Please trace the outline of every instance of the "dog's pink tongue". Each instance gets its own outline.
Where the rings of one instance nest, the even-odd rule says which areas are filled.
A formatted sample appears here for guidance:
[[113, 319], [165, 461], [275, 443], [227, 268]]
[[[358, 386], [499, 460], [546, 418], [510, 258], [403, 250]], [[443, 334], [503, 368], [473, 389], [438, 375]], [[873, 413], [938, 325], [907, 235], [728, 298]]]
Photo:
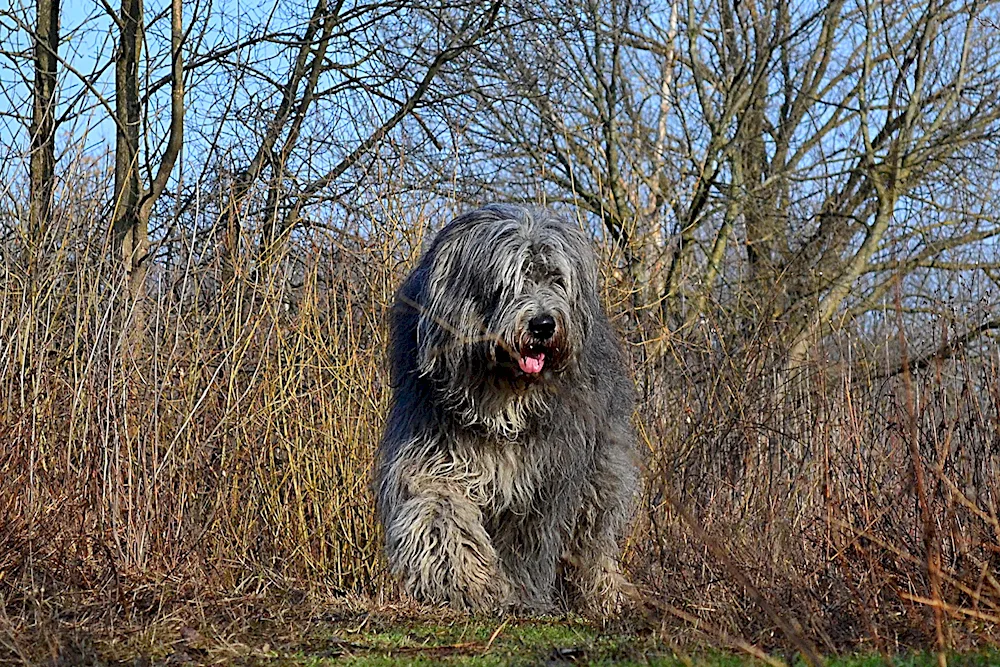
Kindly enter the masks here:
[[519, 358], [519, 365], [522, 371], [529, 374], [536, 374], [542, 371], [545, 357], [544, 353], [539, 353], [533, 356], [523, 355]]

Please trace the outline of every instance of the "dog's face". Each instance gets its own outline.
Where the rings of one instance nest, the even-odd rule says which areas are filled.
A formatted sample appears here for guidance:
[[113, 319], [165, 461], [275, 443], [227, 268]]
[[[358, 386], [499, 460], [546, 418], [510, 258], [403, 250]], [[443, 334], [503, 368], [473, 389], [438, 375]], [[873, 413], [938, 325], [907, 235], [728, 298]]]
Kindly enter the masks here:
[[[545, 243], [537, 241], [529, 244], [516, 242], [515, 255], [499, 258], [514, 262], [512, 266], [498, 266], [511, 281], [493, 285], [493, 299], [488, 299], [483, 312], [488, 331], [496, 334], [495, 339], [486, 343], [486, 360], [496, 374], [524, 383], [543, 381], [565, 371], [574, 356], [575, 336], [571, 289], [575, 281], [573, 268], [561, 253]], [[492, 277], [484, 274], [483, 279]]]
[[441, 231], [419, 267], [425, 280], [417, 333], [420, 372], [459, 392], [477, 386], [516, 393], [549, 383], [574, 367], [579, 351], [587, 338], [597, 304], [596, 267], [590, 242], [579, 229], [543, 210], [493, 206], [458, 218]]

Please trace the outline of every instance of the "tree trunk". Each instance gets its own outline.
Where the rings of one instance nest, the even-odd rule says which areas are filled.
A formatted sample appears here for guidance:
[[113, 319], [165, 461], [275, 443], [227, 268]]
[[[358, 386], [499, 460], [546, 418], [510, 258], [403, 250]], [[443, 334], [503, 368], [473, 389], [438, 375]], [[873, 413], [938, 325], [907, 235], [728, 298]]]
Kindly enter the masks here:
[[115, 201], [113, 223], [115, 248], [123, 263], [129, 292], [134, 298], [142, 295], [146, 270], [148, 246], [148, 230], [140, 212], [141, 189], [138, 168], [140, 125], [139, 66], [142, 38], [143, 13], [142, 0], [122, 0], [120, 19], [120, 40], [116, 63], [116, 111], [117, 121], [115, 180]]
[[864, 240], [854, 256], [846, 261], [840, 273], [832, 282], [829, 290], [820, 300], [815, 310], [790, 339], [787, 367], [794, 368], [803, 365], [807, 358], [810, 345], [814, 342], [824, 326], [829, 322], [848, 295], [880, 244], [892, 221], [894, 208], [899, 199], [899, 193], [892, 189], [879, 193], [878, 206], [874, 220], [868, 229]]
[[43, 253], [42, 247], [51, 216], [55, 167], [55, 116], [58, 51], [60, 32], [60, 0], [36, 0], [36, 27], [34, 45], [34, 83], [32, 121], [30, 130], [29, 215], [28, 254], [29, 264], [34, 265]]

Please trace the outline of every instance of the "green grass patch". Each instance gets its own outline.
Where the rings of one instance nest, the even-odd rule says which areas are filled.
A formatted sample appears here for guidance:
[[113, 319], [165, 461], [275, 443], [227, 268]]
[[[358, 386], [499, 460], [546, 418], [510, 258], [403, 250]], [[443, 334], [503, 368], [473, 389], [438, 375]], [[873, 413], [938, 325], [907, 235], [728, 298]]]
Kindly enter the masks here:
[[[527, 618], [465, 617], [449, 611], [392, 607], [373, 609], [317, 606], [309, 608], [267, 607], [249, 604], [233, 608], [201, 606], [196, 609], [177, 609], [156, 619], [128, 624], [89, 623], [84, 625], [47, 624], [45, 633], [8, 642], [22, 656], [33, 656], [29, 663], [117, 666], [145, 665], [207, 665], [230, 664], [266, 667], [297, 667], [407, 665], [641, 665], [727, 667], [763, 664], [736, 650], [723, 648], [709, 637], [687, 636], [679, 647], [656, 632], [623, 622], [606, 627], [577, 616]], [[886, 657], [874, 652], [826, 657], [828, 667], [937, 667], [939, 658], [933, 652], [905, 651]], [[994, 648], [948, 655], [948, 665], [975, 667], [1000, 664], [1000, 652]], [[776, 662], [792, 667], [802, 667], [806, 664], [795, 654], [779, 652], [772, 655]], [[5, 663], [3, 638], [0, 634], [0, 665]]]
[[684, 665], [666, 646], [651, 637], [603, 630], [592, 624], [580, 620], [564, 619], [514, 620], [486, 619], [470, 619], [441, 623], [428, 622], [397, 624], [361, 630], [355, 633], [331, 632], [324, 645], [323, 638], [316, 636], [310, 649], [275, 657], [274, 663], [316, 666], [334, 664], [365, 666], [409, 664], [416, 665], [532, 665], [552, 663], [603, 665]]
[[[904, 667], [938, 667], [938, 654], [926, 652], [913, 652], [904, 654], [886, 657], [876, 654], [871, 654], [844, 656], [832, 658], [827, 661], [827, 667]], [[951, 667], [987, 667], [1000, 665], [1000, 652], [993, 650], [957, 654], [953, 653], [947, 655], [947, 664]]]
[[[273, 658], [261, 658], [257, 664], [318, 667], [329, 665], [349, 665], [357, 667], [372, 667], [394, 665], [459, 665], [482, 666], [507, 665], [638, 665], [728, 667], [763, 664], [746, 655], [716, 650], [691, 653], [680, 652], [649, 634], [604, 629], [581, 619], [552, 618], [524, 620], [468, 619], [445, 622], [413, 621], [378, 623], [359, 628], [331, 628], [329, 633], [312, 636], [308, 648], [273, 654]], [[936, 667], [938, 659], [935, 653], [917, 652], [885, 657], [876, 653], [831, 657], [825, 662], [830, 667]], [[983, 667], [1000, 664], [1000, 651], [948, 655], [948, 664], [966, 667]], [[797, 658], [779, 657], [791, 667], [806, 664]]]

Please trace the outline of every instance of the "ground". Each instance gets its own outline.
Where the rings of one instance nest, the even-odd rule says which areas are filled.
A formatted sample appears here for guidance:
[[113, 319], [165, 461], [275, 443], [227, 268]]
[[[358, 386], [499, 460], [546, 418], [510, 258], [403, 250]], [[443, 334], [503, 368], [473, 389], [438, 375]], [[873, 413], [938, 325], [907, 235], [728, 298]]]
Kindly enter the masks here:
[[[151, 666], [228, 664], [269, 666], [378, 665], [702, 665], [717, 667], [763, 663], [735, 650], [722, 650], [710, 641], [686, 641], [685, 646], [663, 639], [649, 627], [623, 622], [604, 626], [576, 616], [535, 618], [467, 617], [439, 610], [320, 607], [306, 602], [278, 607], [235, 604], [228, 614], [217, 604], [194, 606], [158, 612], [144, 621], [138, 616], [129, 624], [108, 617], [64, 616], [61, 622], [49, 621], [44, 632], [35, 631], [19, 640], [13, 633], [0, 643], [0, 664], [26, 662], [62, 665]], [[886, 665], [913, 667], [938, 665], [937, 655], [906, 653], [895, 656], [867, 655], [827, 657], [826, 665], [845, 667]], [[949, 665], [1000, 665], [1000, 652], [984, 652], [949, 656]], [[773, 664], [804, 665], [796, 655], [770, 654]]]

